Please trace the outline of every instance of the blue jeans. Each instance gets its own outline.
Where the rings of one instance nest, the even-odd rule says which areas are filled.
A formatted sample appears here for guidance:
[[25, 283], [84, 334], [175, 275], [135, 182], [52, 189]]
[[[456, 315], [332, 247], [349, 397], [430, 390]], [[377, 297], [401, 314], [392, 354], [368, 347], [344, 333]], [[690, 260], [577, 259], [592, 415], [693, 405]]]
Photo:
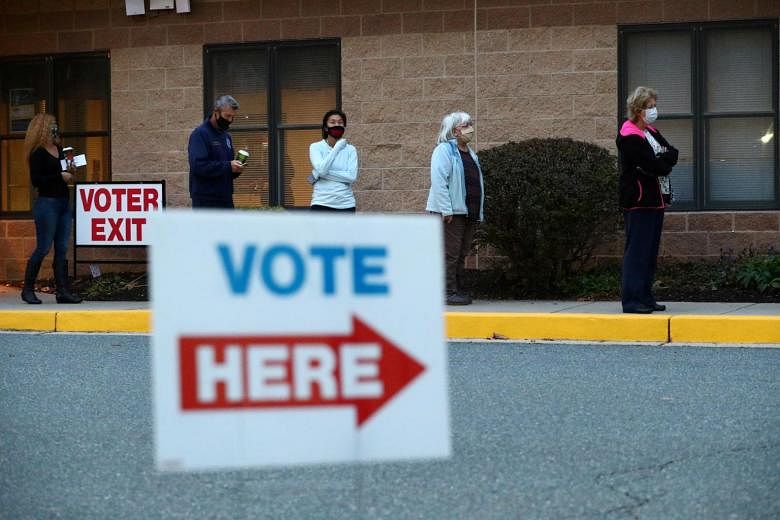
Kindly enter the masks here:
[[55, 253], [55, 264], [58, 260], [65, 261], [67, 248], [72, 226], [72, 215], [68, 197], [38, 197], [33, 208], [33, 212], [36, 230], [36, 247], [30, 258], [31, 262], [41, 263], [54, 243]]

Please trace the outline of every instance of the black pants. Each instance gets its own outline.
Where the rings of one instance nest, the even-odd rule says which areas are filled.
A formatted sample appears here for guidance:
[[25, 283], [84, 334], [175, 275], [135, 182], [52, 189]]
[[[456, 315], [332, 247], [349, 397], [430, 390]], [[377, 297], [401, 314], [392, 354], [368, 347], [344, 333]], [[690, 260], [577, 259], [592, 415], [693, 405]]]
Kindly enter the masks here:
[[234, 209], [234, 204], [232, 200], [221, 200], [205, 199], [196, 197], [192, 197], [192, 208], [209, 208], [230, 209]]
[[446, 275], [445, 279], [447, 295], [462, 293], [462, 282], [464, 267], [465, 257], [470, 253], [477, 222], [464, 215], [453, 215], [451, 223], [443, 223], [444, 229], [444, 246]]
[[664, 211], [656, 209], [641, 209], [624, 212], [626, 238], [623, 261], [622, 278], [622, 305], [624, 310], [633, 310], [640, 305], [653, 306], [656, 302], [652, 290], [657, 264], [657, 259], [663, 225]]

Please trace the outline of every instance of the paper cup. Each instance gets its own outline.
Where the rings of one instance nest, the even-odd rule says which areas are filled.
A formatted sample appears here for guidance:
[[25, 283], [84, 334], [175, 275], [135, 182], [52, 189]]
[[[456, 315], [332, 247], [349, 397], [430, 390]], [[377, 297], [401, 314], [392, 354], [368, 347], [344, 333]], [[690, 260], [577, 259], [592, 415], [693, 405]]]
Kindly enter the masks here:
[[249, 153], [247, 151], [243, 150], [238, 150], [237, 155], [236, 153], [236, 158], [242, 165], [246, 163], [249, 157]]

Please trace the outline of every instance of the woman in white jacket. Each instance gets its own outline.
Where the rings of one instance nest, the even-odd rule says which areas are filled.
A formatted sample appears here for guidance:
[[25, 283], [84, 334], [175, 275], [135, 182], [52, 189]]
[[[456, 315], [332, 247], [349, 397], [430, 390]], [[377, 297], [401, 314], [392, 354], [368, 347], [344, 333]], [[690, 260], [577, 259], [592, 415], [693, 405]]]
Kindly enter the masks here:
[[313, 191], [311, 203], [311, 209], [315, 211], [336, 211], [355, 212], [356, 204], [352, 186], [357, 181], [358, 169], [358, 162], [356, 148], [347, 142], [343, 136], [345, 132], [347, 119], [345, 114], [339, 110], [330, 110], [323, 116], [322, 131], [323, 140], [310, 144], [310, 159], [313, 169], [308, 181], [313, 185]]
[[453, 112], [443, 118], [437, 144], [432, 154], [431, 163], [431, 184], [426, 210], [441, 215], [443, 221], [444, 235], [446, 278], [446, 304], [451, 305], [469, 305], [473, 299], [463, 292], [462, 283], [465, 256], [470, 252], [477, 223], [483, 220], [484, 190], [482, 171], [476, 154], [468, 145], [474, 134], [474, 128], [469, 114], [462, 112]]

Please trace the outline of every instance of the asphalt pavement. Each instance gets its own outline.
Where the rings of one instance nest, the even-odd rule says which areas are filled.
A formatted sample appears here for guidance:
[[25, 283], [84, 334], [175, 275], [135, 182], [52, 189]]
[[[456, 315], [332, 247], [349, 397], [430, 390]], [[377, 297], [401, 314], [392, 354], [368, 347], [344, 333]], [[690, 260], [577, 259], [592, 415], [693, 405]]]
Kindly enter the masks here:
[[155, 470], [149, 336], [137, 334], [53, 334], [0, 332], [0, 517], [22, 520], [48, 518], [83, 519], [123, 518], [128, 519], [222, 518], [227, 519], [562, 519], [774, 519], [780, 516], [780, 407], [780, 348], [712, 348], [664, 346], [534, 344], [503, 342], [454, 342], [449, 345], [449, 390], [453, 455], [445, 460], [308, 466], [192, 473], [160, 473]]
[[[448, 339], [492, 339], [644, 342], [657, 343], [780, 344], [780, 303], [666, 302], [667, 310], [649, 315], [622, 314], [620, 301], [491, 301], [477, 300], [470, 306], [445, 307], [445, 334]], [[52, 294], [37, 293], [44, 304], [31, 306], [21, 301], [18, 288], [0, 286], [0, 330], [18, 330], [60, 332], [127, 332], [148, 333], [152, 331], [152, 314], [149, 302], [107, 302], [87, 301], [77, 305], [57, 305]]]

